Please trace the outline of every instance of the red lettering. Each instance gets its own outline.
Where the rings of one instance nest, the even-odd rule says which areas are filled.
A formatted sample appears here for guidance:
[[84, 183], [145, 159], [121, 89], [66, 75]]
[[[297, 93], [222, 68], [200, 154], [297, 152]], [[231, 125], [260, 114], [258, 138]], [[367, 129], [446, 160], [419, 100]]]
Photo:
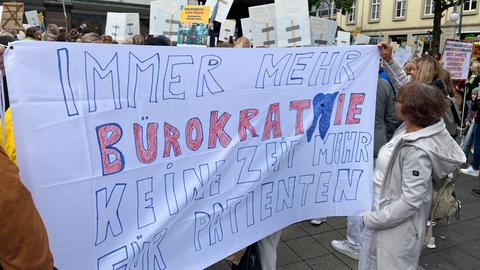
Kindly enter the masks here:
[[216, 139], [218, 138], [222, 147], [226, 148], [230, 142], [231, 141], [231, 137], [224, 131], [224, 128], [226, 124], [231, 116], [230, 114], [224, 112], [218, 120], [217, 116], [218, 118], [218, 111], [212, 111], [211, 114], [210, 122], [209, 139], [208, 147], [209, 149], [217, 147], [216, 146]]
[[140, 124], [134, 123], [134, 136], [136, 151], [137, 156], [140, 162], [146, 164], [151, 163], [156, 160], [157, 154], [157, 137], [158, 123], [148, 123], [147, 128], [147, 148], [145, 151], [143, 140], [143, 128]]
[[262, 140], [266, 140], [270, 139], [270, 135], [272, 130], [273, 130], [273, 137], [276, 138], [282, 137], [282, 134], [280, 126], [280, 120], [279, 103], [273, 103], [275, 104], [270, 104], [265, 123]]
[[340, 125], [341, 123], [341, 116], [343, 111], [343, 107], [345, 98], [345, 94], [340, 94], [338, 98], [337, 108], [335, 120], [335, 125]]
[[[186, 142], [187, 146], [190, 150], [197, 151], [200, 147], [203, 141], [203, 133], [201, 121], [197, 118], [192, 118], [187, 122], [186, 129]], [[193, 132], [195, 129], [195, 139], [192, 138]]]
[[245, 141], [247, 138], [246, 130], [250, 131], [252, 137], [258, 137], [257, 133], [255, 129], [250, 122], [253, 118], [257, 116], [259, 112], [257, 109], [246, 109], [241, 111], [240, 112], [240, 116], [238, 132], [239, 133], [240, 141]]
[[296, 110], [296, 118], [295, 131], [295, 135], [300, 135], [304, 133], [303, 124], [303, 111], [309, 109], [310, 109], [311, 100], [309, 99], [307, 100], [291, 101], [290, 104], [290, 110]]
[[[97, 137], [100, 149], [100, 153], [102, 162], [102, 169], [103, 175], [108, 175], [117, 173], [123, 170], [125, 163], [123, 154], [116, 148], [112, 146], [119, 142], [122, 136], [122, 131], [121, 127], [117, 124], [111, 123], [112, 124], [107, 124], [96, 127]], [[116, 158], [111, 162], [110, 159], [113, 155]]]
[[350, 100], [349, 109], [347, 116], [347, 120], [346, 124], [358, 124], [361, 120], [355, 117], [360, 114], [361, 114], [362, 110], [362, 109], [357, 107], [358, 105], [362, 105], [364, 101], [365, 97], [365, 94], [361, 93], [352, 93], [351, 96]]
[[175, 156], [178, 156], [182, 154], [180, 146], [178, 142], [178, 139], [180, 135], [178, 129], [166, 122], [164, 124], [164, 141], [165, 141], [163, 157], [169, 157], [170, 155], [170, 150], [173, 146]]

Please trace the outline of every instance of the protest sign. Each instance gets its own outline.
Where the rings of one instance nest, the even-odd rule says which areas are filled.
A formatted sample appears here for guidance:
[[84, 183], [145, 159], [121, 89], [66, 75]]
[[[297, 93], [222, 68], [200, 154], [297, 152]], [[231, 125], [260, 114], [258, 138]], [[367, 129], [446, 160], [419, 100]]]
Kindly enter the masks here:
[[207, 0], [205, 4], [206, 6], [210, 6], [210, 13], [209, 17], [210, 17], [214, 16], [214, 20], [223, 24], [227, 17], [232, 5], [234, 1], [235, 0]]
[[277, 47], [277, 31], [275, 15], [275, 4], [268, 4], [264, 5], [249, 7], [250, 20], [251, 24], [253, 43], [254, 47]]
[[470, 70], [470, 64], [473, 46], [473, 44], [471, 43], [452, 40], [447, 40], [445, 43], [443, 55], [444, 64], [443, 65], [446, 70], [448, 70], [451, 76], [451, 79], [456, 80], [468, 79], [468, 74]]
[[412, 56], [412, 53], [403, 48], [399, 48], [394, 54], [394, 56], [398, 64], [402, 66], [410, 60]]
[[123, 42], [134, 35], [140, 33], [140, 28], [139, 13], [123, 13], [107, 12], [106, 30], [105, 31], [106, 35], [112, 36], [115, 41]]
[[210, 6], [194, 6], [188, 5], [181, 8], [180, 17], [180, 24], [179, 33], [177, 41], [177, 46], [197, 46], [206, 47], [208, 40], [208, 30], [209, 14]]
[[219, 40], [223, 41], [224, 42], [229, 42], [230, 37], [234, 37], [235, 33], [236, 21], [234, 20], [225, 20], [221, 25], [219, 36]]
[[277, 31], [278, 47], [289, 47], [306, 46], [311, 45], [310, 28], [308, 1], [306, 0], [298, 0], [294, 1], [288, 0], [275, 0], [275, 12]]
[[350, 44], [351, 34], [350, 32], [338, 31], [337, 32], [336, 45], [339, 46], [351, 45]]
[[317, 17], [310, 17], [311, 39], [311, 44], [319, 46], [320, 45], [333, 45], [337, 29], [337, 25], [336, 21], [330, 20], [325, 19]]
[[178, 37], [179, 17], [181, 6], [186, 5], [187, 0], [157, 0], [150, 2], [150, 24], [149, 31], [150, 35], [164, 35], [168, 37], [172, 41], [176, 41]]
[[38, 14], [37, 10], [30, 10], [32, 11], [27, 11], [25, 12], [25, 16], [27, 20], [29, 27], [33, 27], [40, 26], [39, 17], [38, 19]]
[[[357, 216], [371, 208], [373, 184], [373, 136], [379, 52], [376, 46], [315, 47], [291, 49], [257, 49], [229, 50], [223, 49], [126, 46], [67, 43], [16, 42], [5, 56], [18, 161], [22, 178], [33, 197], [46, 226], [56, 266], [60, 269], [78, 270], [93, 269], [99, 270], [130, 269], [143, 265], [143, 269], [201, 269], [290, 224], [320, 216]], [[24, 74], [32, 74], [27, 81]]]
[[1, 28], [4, 29], [22, 29], [23, 21], [24, 9], [24, 5], [23, 3], [11, 2], [3, 2], [3, 6], [1, 20]]
[[251, 22], [250, 18], [242, 18], [241, 20], [242, 36], [249, 39], [251, 43], [253, 42], [252, 33]]
[[423, 53], [425, 41], [425, 36], [421, 35], [415, 35], [413, 36], [414, 40], [414, 44], [413, 49], [414, 50], [413, 54], [417, 56], [421, 56]]
[[354, 44], [357, 45], [368, 45], [370, 42], [370, 37], [366, 35], [361, 34], [357, 34], [355, 37], [355, 41]]
[[479, 58], [480, 56], [480, 42], [474, 42], [473, 47], [472, 54], [472, 58]]

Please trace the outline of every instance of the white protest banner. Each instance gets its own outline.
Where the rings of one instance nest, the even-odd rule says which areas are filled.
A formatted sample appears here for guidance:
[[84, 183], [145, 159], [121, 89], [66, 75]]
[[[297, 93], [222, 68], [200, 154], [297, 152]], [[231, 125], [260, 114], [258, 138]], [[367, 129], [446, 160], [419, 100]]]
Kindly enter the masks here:
[[277, 31], [278, 45], [280, 47], [288, 47], [307, 46], [311, 45], [309, 12], [308, 0], [298, 0], [294, 1], [288, 0], [275, 0], [275, 11]]
[[40, 26], [38, 15], [38, 14], [37, 10], [30, 10], [32, 11], [27, 11], [25, 12], [25, 16], [27, 20], [29, 26], [32, 27]]
[[412, 53], [403, 48], [399, 48], [394, 54], [394, 56], [398, 64], [402, 66], [410, 60], [412, 56]]
[[330, 20], [325, 19], [317, 17], [310, 17], [311, 39], [311, 45], [329, 45], [327, 46], [333, 45], [335, 40], [335, 36], [337, 29], [337, 25], [336, 21]]
[[150, 2], [150, 24], [149, 31], [150, 35], [163, 35], [168, 36], [171, 41], [176, 41], [178, 36], [179, 21], [179, 17], [181, 6], [187, 4], [187, 0], [158, 0]]
[[470, 43], [452, 40], [447, 40], [444, 47], [443, 57], [444, 63], [443, 65], [446, 70], [448, 70], [453, 80], [461, 80], [468, 79], [468, 75], [470, 68], [471, 57], [473, 49], [473, 43]]
[[234, 20], [225, 20], [221, 25], [219, 36], [219, 40], [223, 41], [224, 42], [228, 42], [230, 37], [234, 37], [235, 33], [236, 21]]
[[268, 4], [266, 5], [254, 6], [249, 8], [250, 19], [252, 32], [253, 44], [254, 47], [277, 47], [277, 32], [275, 16], [275, 4]]
[[207, 0], [205, 4], [206, 5], [211, 7], [210, 10], [210, 17], [215, 16], [214, 20], [223, 24], [224, 22], [227, 18], [229, 12], [234, 1], [235, 0]]
[[122, 42], [136, 34], [140, 34], [140, 30], [139, 13], [122, 13], [108, 12], [107, 15], [106, 27], [105, 34], [112, 36], [114, 40]]
[[355, 41], [354, 44], [357, 45], [368, 45], [370, 43], [370, 39], [371, 39], [369, 36], [361, 34], [357, 34], [355, 37]]
[[243, 18], [241, 19], [241, 23], [242, 33], [243, 37], [247, 38], [251, 41], [249, 42], [253, 42], [252, 33], [251, 21], [250, 18]]
[[[147, 269], [202, 269], [254, 242], [293, 223], [320, 216], [357, 216], [371, 208], [373, 184], [373, 136], [379, 52], [376, 46], [315, 47], [290, 49], [259, 49], [227, 50], [223, 49], [92, 44], [17, 42], [5, 55], [18, 160], [21, 176], [32, 195], [46, 226], [56, 266], [60, 269], [77, 270], [93, 269], [102, 270], [142, 268]], [[28, 81], [23, 74], [31, 74]]]
[[337, 32], [336, 45], [339, 46], [351, 45], [350, 44], [351, 33], [350, 32], [338, 31]]

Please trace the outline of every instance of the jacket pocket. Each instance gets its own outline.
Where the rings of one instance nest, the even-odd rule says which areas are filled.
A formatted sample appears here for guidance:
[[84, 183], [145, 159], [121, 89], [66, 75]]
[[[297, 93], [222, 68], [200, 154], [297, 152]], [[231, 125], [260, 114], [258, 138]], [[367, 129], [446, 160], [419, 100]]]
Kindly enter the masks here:
[[415, 233], [416, 238], [418, 239], [419, 237], [418, 231], [416, 225], [415, 227], [415, 223], [412, 216], [411, 218], [410, 216], [409, 220]]

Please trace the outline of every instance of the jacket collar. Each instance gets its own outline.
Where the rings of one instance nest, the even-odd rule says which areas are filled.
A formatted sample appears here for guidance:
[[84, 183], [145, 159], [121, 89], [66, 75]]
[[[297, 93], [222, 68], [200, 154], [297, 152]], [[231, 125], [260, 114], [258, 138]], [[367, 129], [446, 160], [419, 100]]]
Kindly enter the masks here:
[[[442, 118], [436, 123], [434, 124], [417, 131], [405, 134], [402, 139], [409, 142], [415, 141], [421, 138], [429, 137], [441, 132], [445, 129], [445, 125]], [[406, 131], [406, 127], [405, 123], [402, 123], [397, 132], [397, 133]]]

